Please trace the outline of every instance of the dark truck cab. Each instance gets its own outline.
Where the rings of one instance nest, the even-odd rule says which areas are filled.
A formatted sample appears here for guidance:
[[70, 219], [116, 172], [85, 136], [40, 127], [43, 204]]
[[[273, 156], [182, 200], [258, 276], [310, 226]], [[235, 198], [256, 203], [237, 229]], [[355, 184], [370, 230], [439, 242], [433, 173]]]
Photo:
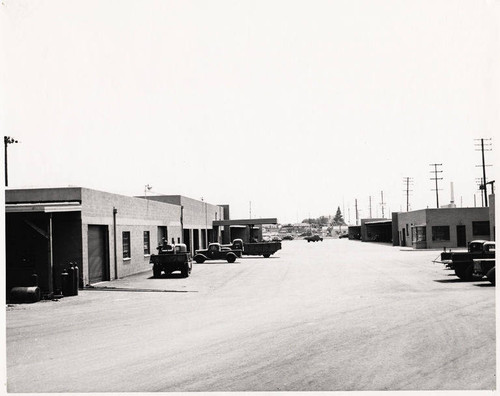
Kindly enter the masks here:
[[457, 277], [464, 281], [478, 280], [482, 278], [482, 274], [480, 277], [474, 275], [474, 260], [495, 258], [495, 253], [494, 246], [491, 250], [491, 241], [476, 240], [469, 243], [467, 251], [458, 251], [454, 252], [450, 251], [441, 252], [441, 262], [445, 264], [449, 268], [454, 270]]
[[201, 249], [196, 251], [194, 256], [194, 260], [198, 263], [202, 263], [208, 260], [227, 260], [228, 263], [234, 263], [237, 257], [241, 257], [242, 251], [239, 249], [235, 249], [231, 247], [226, 246], [219, 243], [210, 243], [207, 249]]
[[243, 255], [261, 255], [266, 258], [268, 258], [282, 248], [281, 242], [256, 242], [244, 243], [242, 239], [236, 239], [229, 245], [222, 245], [237, 250], [241, 250]]
[[160, 277], [162, 272], [163, 272], [167, 275], [175, 271], [180, 271], [183, 277], [187, 277], [190, 275], [192, 268], [192, 261], [191, 254], [188, 252], [185, 244], [177, 244], [173, 245], [166, 243], [157, 247], [159, 253], [151, 255], [150, 259], [150, 263], [153, 264], [153, 277], [156, 278]]

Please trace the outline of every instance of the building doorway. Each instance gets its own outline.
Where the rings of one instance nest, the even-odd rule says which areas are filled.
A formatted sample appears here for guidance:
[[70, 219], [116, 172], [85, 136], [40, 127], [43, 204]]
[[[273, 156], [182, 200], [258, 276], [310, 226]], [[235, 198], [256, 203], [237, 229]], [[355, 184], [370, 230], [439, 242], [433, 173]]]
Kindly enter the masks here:
[[88, 253], [89, 275], [89, 282], [92, 283], [100, 282], [105, 280], [109, 280], [107, 245], [108, 237], [107, 226], [89, 225], [88, 228]]

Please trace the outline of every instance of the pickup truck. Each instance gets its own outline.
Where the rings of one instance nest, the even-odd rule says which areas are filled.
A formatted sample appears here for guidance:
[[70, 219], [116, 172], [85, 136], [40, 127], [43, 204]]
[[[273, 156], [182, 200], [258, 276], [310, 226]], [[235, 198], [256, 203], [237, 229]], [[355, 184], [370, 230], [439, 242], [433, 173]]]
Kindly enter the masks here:
[[242, 239], [235, 239], [232, 244], [228, 245], [223, 245], [236, 250], [241, 250], [243, 255], [261, 255], [266, 258], [268, 258], [282, 248], [281, 242], [256, 242], [244, 243]]
[[202, 263], [208, 260], [227, 260], [228, 263], [234, 263], [237, 257], [241, 257], [242, 252], [241, 250], [222, 245], [219, 243], [210, 243], [207, 249], [197, 250], [193, 258], [197, 263]]
[[308, 241], [308, 243], [311, 242], [323, 241], [323, 238], [316, 234], [317, 235], [307, 236], [304, 239]]
[[491, 248], [492, 241], [476, 240], [469, 243], [467, 251], [458, 251], [454, 252], [450, 251], [441, 252], [441, 262], [445, 264], [449, 268], [454, 270], [457, 277], [464, 281], [470, 281], [482, 279], [482, 275], [478, 277], [479, 276], [474, 275], [474, 260], [481, 259], [490, 259], [495, 257], [494, 242], [493, 244], [493, 248]]
[[[478, 277], [486, 276], [487, 279], [495, 286], [495, 257], [489, 257], [487, 258], [477, 258], [473, 259], [474, 265], [474, 269], [473, 274]], [[491, 252], [495, 253], [495, 242], [485, 242], [483, 246], [483, 252]]]
[[190, 253], [188, 252], [185, 244], [177, 244], [173, 245], [165, 243], [158, 247], [158, 254], [154, 254], [150, 256], [150, 263], [153, 264], [153, 278], [159, 278], [163, 272], [167, 275], [175, 271], [180, 271], [183, 277], [189, 277], [192, 269], [192, 259]]

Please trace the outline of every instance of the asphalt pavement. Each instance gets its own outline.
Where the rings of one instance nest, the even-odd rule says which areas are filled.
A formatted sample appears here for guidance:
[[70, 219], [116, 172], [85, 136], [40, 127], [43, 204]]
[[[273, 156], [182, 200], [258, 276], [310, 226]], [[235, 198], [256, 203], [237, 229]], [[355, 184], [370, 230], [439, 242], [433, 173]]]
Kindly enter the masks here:
[[77, 296], [30, 304], [9, 305], [6, 309], [7, 387], [10, 392], [108, 392], [239, 391], [368, 391], [403, 390], [493, 390], [496, 386], [495, 288], [488, 282], [462, 282], [440, 264], [431, 262], [440, 254], [436, 251], [415, 251], [382, 244], [328, 238], [322, 242], [308, 243], [302, 240], [284, 241], [282, 250], [270, 258], [244, 257], [231, 264], [221, 261], [194, 264], [190, 278], [174, 276], [152, 279], [152, 271], [114, 281], [97, 284], [94, 289], [81, 290]]

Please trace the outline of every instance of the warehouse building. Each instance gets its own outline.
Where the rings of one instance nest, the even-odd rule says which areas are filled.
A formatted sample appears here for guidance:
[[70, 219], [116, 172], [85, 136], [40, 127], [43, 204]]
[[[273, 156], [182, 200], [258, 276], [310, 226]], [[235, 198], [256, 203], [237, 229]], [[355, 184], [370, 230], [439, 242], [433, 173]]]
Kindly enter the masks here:
[[151, 269], [149, 258], [163, 239], [173, 242], [183, 242], [187, 236], [190, 249], [196, 249], [207, 244], [207, 238], [221, 238], [211, 232], [213, 219], [223, 217], [225, 208], [179, 196], [163, 200], [147, 199], [125, 196], [78, 187], [6, 190], [6, 248], [7, 292], [14, 286], [29, 286], [33, 281], [33, 274], [36, 274], [38, 284], [44, 294], [49, 295], [61, 288], [60, 273], [71, 263], [77, 264], [80, 272], [80, 286], [93, 284], [101, 281], [115, 279]]

